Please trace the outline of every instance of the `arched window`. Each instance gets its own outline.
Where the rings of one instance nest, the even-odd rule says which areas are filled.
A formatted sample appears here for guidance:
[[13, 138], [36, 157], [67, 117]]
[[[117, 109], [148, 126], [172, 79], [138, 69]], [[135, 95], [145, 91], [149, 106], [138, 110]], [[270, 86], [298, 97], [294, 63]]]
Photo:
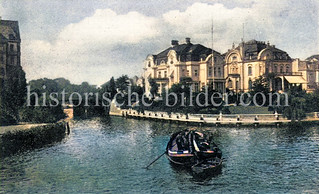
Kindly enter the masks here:
[[248, 83], [249, 87], [249, 91], [250, 90], [252, 89], [252, 80], [250, 78]]
[[248, 68], [248, 76], [252, 76], [252, 67], [250, 65]]
[[281, 65], [280, 68], [280, 73], [283, 73], [283, 65]]
[[233, 88], [233, 84], [231, 79], [229, 79], [228, 82], [228, 86], [229, 88]]
[[148, 67], [152, 66], [151, 65], [150, 61], [149, 63], [148, 61]]
[[277, 65], [275, 63], [273, 72], [275, 72], [276, 74], [277, 70]]
[[290, 72], [289, 71], [289, 67], [290, 69], [289, 65], [286, 65], [286, 73]]

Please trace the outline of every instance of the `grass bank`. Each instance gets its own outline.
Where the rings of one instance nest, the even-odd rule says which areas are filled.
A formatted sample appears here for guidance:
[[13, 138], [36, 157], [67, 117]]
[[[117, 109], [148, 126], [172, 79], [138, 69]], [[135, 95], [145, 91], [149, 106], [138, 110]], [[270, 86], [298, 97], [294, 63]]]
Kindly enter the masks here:
[[49, 144], [60, 141], [65, 137], [67, 124], [66, 122], [60, 122], [56, 123], [53, 123], [34, 126], [29, 127], [17, 126], [16, 129], [13, 125], [11, 129], [1, 130], [3, 131], [0, 135], [0, 157], [4, 157], [19, 152], [34, 148], [38, 148], [43, 146]]

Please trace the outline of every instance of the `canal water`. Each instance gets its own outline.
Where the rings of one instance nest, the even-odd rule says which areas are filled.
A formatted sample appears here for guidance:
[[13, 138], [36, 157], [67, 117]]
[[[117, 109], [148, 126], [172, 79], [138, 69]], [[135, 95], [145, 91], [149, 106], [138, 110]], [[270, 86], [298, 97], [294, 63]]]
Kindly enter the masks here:
[[202, 179], [194, 178], [186, 171], [173, 168], [164, 156], [155, 163], [147, 170], [143, 168], [159, 155], [163, 153], [171, 133], [180, 130], [194, 127], [190, 126], [112, 117], [110, 118], [99, 118], [73, 121], [71, 135], [61, 142], [39, 149], [32, 150], [1, 159], [0, 180], [0, 193], [201, 193], [205, 192], [214, 193], [297, 193], [305, 192], [319, 193], [319, 126], [295, 129], [283, 128], [262, 128], [196, 127], [200, 130], [204, 130], [214, 135], [214, 139], [221, 149], [226, 160], [220, 174]]

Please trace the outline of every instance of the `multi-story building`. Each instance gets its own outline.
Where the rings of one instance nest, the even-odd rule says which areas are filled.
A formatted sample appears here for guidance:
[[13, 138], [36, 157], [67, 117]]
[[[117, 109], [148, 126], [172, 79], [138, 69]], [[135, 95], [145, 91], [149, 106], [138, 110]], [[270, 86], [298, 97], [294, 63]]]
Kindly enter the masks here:
[[0, 76], [2, 79], [6, 79], [9, 71], [15, 68], [10, 68], [16, 66], [20, 66], [20, 45], [21, 41], [20, 36], [18, 22], [16, 21], [4, 20], [0, 19], [0, 72]]
[[319, 55], [314, 55], [309, 57], [305, 60], [295, 59], [293, 62], [293, 68], [297, 71], [302, 74], [303, 79], [306, 80], [306, 83], [302, 85], [304, 86], [302, 88], [308, 92], [312, 92], [313, 91], [317, 88], [319, 87]]
[[174, 84], [184, 81], [186, 81], [192, 85], [195, 91], [199, 91], [200, 88], [213, 82], [216, 89], [223, 90], [224, 85], [224, 60], [221, 54], [217, 52], [200, 44], [191, 44], [190, 38], [186, 38], [186, 42], [180, 45], [177, 40], [172, 40], [170, 47], [155, 55], [150, 55], [146, 58], [144, 66], [144, 73], [143, 77], [145, 81], [145, 86], [147, 93], [150, 89], [149, 79], [154, 79], [159, 86], [159, 92], [171, 87]]
[[302, 73], [297, 71], [292, 68], [292, 59], [286, 52], [279, 49], [274, 46], [261, 41], [251, 40], [249, 41], [240, 43], [238, 47], [233, 46], [225, 55], [225, 71], [226, 87], [232, 90], [236, 91], [247, 92], [251, 89], [253, 81], [260, 76], [264, 75], [269, 78], [270, 82], [270, 90], [283, 91], [288, 88], [292, 85], [299, 84], [303, 84], [307, 81], [302, 78]]
[[150, 90], [149, 79], [154, 79], [159, 86], [161, 91], [165, 88], [169, 88], [174, 84], [186, 79], [190, 81], [197, 92], [202, 87], [211, 83], [218, 91], [225, 91], [225, 88], [237, 92], [247, 92], [251, 90], [254, 81], [261, 76], [267, 77], [269, 81], [270, 90], [275, 91], [284, 91], [293, 86], [299, 86], [308, 91], [312, 90], [318, 86], [319, 79], [318, 64], [318, 55], [310, 56], [306, 61], [294, 60], [284, 51], [277, 48], [273, 45], [261, 41], [251, 40], [246, 42], [242, 41], [237, 47], [233, 44], [232, 48], [222, 55], [218, 52], [211, 49], [199, 44], [192, 44], [189, 38], [186, 38], [186, 43], [180, 44], [175, 40], [172, 41], [172, 46], [156, 55], [149, 55], [145, 61], [143, 78], [144, 76], [146, 92]]

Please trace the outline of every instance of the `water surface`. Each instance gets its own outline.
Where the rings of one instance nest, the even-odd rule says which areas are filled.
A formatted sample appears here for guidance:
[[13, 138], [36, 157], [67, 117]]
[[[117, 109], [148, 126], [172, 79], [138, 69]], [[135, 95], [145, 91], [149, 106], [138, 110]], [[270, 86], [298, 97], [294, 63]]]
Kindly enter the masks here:
[[262, 128], [196, 127], [199, 129], [213, 134], [215, 142], [219, 145], [226, 159], [221, 174], [202, 180], [194, 178], [186, 171], [176, 169], [171, 166], [167, 158], [162, 157], [147, 170], [143, 168], [155, 158], [163, 153], [170, 136], [173, 132], [194, 127], [190, 126], [112, 117], [110, 118], [98, 118], [74, 121], [70, 136], [63, 141], [40, 149], [33, 150], [1, 159], [0, 180], [0, 193], [152, 193], [201, 193], [205, 192], [216, 193], [298, 193], [302, 192], [319, 193], [319, 126], [295, 129], [281, 128]]

